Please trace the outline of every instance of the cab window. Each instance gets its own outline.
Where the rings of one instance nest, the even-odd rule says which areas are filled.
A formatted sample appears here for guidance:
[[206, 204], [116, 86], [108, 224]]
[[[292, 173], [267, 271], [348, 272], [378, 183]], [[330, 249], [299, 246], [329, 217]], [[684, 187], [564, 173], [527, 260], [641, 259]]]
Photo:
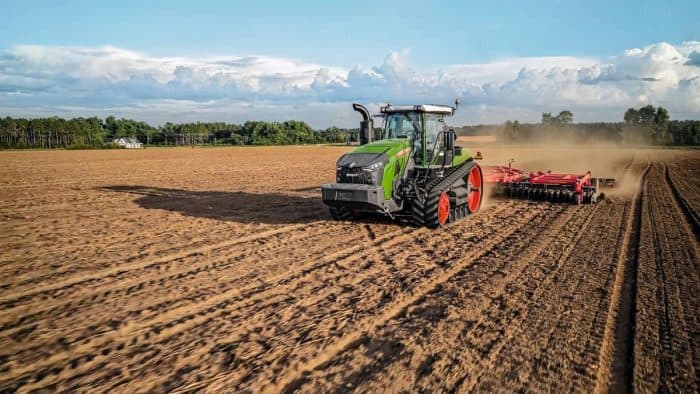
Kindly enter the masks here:
[[386, 121], [385, 133], [384, 137], [388, 139], [403, 138], [411, 139], [414, 135], [418, 135], [420, 130], [420, 120], [417, 113], [408, 112], [404, 113], [394, 113], [389, 115]]
[[426, 148], [431, 151], [435, 145], [436, 149], [440, 147], [439, 142], [436, 147], [435, 142], [440, 132], [443, 131], [443, 124], [440, 120], [439, 116], [435, 114], [425, 114], [424, 116], [426, 139]]

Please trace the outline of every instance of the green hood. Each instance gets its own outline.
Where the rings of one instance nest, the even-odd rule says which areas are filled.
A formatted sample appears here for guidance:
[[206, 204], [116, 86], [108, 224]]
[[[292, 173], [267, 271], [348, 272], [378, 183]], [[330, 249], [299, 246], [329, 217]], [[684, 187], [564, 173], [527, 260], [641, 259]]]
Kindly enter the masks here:
[[377, 154], [385, 153], [387, 156], [392, 157], [396, 156], [398, 153], [410, 145], [410, 140], [406, 139], [389, 139], [387, 140], [382, 140], [373, 142], [359, 147], [354, 150], [353, 149], [353, 153], [379, 153]]

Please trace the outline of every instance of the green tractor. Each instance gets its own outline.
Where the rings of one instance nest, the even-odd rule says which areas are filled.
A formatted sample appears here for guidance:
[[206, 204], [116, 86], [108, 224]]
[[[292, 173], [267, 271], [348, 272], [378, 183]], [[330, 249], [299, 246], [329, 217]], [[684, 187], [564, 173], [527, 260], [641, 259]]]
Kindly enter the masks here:
[[455, 101], [455, 107], [438, 105], [393, 106], [389, 104], [380, 108], [381, 114], [374, 116], [383, 118], [384, 125], [378, 141], [371, 141], [374, 133], [373, 118], [367, 108], [358, 104], [353, 104], [353, 108], [363, 116], [360, 129], [360, 147], [340, 157], [336, 167], [336, 183], [322, 185], [322, 201], [329, 206], [331, 216], [337, 220], [350, 220], [368, 212], [380, 213], [396, 219], [411, 221], [416, 225], [436, 228], [477, 212], [481, 206], [484, 180], [481, 168], [474, 160], [480, 158], [455, 145], [456, 133], [445, 125], [445, 118], [453, 115], [459, 102]]

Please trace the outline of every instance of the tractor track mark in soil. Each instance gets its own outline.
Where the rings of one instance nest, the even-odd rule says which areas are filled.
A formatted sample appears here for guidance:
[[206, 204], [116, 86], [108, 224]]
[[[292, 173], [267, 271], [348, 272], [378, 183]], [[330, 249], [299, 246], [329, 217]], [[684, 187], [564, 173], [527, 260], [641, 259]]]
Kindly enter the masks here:
[[489, 352], [480, 360], [471, 365], [473, 372], [469, 374], [465, 374], [458, 380], [456, 392], [475, 391], [475, 385], [480, 382], [483, 374], [489, 370], [488, 366], [496, 365], [497, 360], [512, 338], [523, 338], [523, 332], [526, 328], [523, 322], [527, 322], [533, 312], [532, 305], [549, 305], [545, 302], [540, 302], [549, 292], [553, 291], [552, 286], [565, 268], [566, 261], [574, 255], [583, 241], [586, 231], [592, 221], [598, 217], [601, 205], [597, 204], [579, 227], [574, 236], [566, 243], [562, 252], [552, 263], [542, 281], [535, 284], [532, 290], [523, 289], [526, 299], [530, 304], [526, 306], [524, 311], [520, 312], [517, 319], [522, 324], [511, 324], [507, 325], [499, 338], [489, 346]]
[[[175, 299], [168, 299], [166, 294], [164, 303], [157, 298], [154, 300], [149, 299], [147, 302], [139, 305], [137, 310], [117, 310], [117, 314], [113, 316], [108, 322], [97, 322], [104, 326], [110, 325], [112, 329], [116, 329], [120, 324], [113, 324], [116, 318], [118, 322], [122, 319], [127, 320], [137, 320], [132, 317], [137, 316], [141, 319], [148, 319], [161, 312], [166, 312], [171, 309], [190, 306], [194, 303], [203, 301], [212, 296], [216, 296], [218, 293], [205, 293], [194, 296], [191, 294], [186, 294]], [[249, 303], [239, 306], [237, 312], [240, 312], [251, 305], [256, 305], [261, 307], [268, 306], [268, 301], [264, 297], [256, 296], [260, 301], [256, 304]], [[232, 281], [234, 283], [227, 284], [225, 288], [237, 288], [246, 283], [245, 277], [242, 281], [237, 275]], [[266, 292], [268, 299], [274, 299], [276, 295], [272, 292], [281, 293], [277, 286], [272, 286], [268, 288], [263, 288]], [[356, 246], [364, 241], [365, 244], [369, 244], [360, 233], [356, 243], [350, 242]], [[69, 332], [64, 338], [70, 343], [76, 342]], [[391, 233], [385, 235], [386, 238], [396, 234], [401, 234], [404, 229]], [[322, 284], [316, 293], [315, 291], [315, 297], [323, 293], [323, 285]], [[21, 343], [17, 345], [24, 351], [31, 352], [31, 349], [26, 349]], [[299, 263], [292, 263], [291, 266], [303, 265], [303, 261]], [[84, 340], [87, 334], [80, 334], [81, 341]], [[4, 332], [3, 336], [11, 336], [11, 332]], [[56, 320], [51, 320], [50, 324], [55, 324]], [[20, 332], [23, 328], [13, 330]], [[28, 325], [28, 322], [24, 322], [23, 326]], [[273, 304], [280, 304], [274, 300]], [[352, 258], [355, 254], [349, 254]], [[342, 272], [338, 277], [342, 277]], [[77, 327], [69, 326], [73, 329]], [[12, 346], [7, 350], [12, 350]], [[336, 260], [337, 263], [342, 260]], [[153, 311], [154, 307], [158, 309]], [[290, 275], [294, 275], [293, 271]], [[72, 306], [76, 308], [80, 306]], [[221, 270], [221, 267], [216, 268]], [[254, 295], [254, 292], [249, 293]], [[70, 322], [65, 323], [70, 325]], [[336, 278], [328, 280], [335, 280]], [[284, 281], [278, 282], [283, 283]]]
[[631, 390], [634, 359], [634, 327], [637, 290], [637, 271], [643, 198], [647, 175], [651, 167], [651, 162], [648, 162], [642, 173], [639, 188], [633, 197], [632, 202], [625, 206], [624, 219], [624, 232], [621, 249], [618, 256], [615, 279], [611, 296], [610, 308], [607, 315], [606, 326], [600, 352], [597, 378], [595, 391], [599, 393], [606, 392], [621, 392]]
[[[492, 318], [502, 313], [503, 303], [511, 299], [508, 288], [526, 272], [550, 246], [573, 242], [577, 234], [567, 227], [579, 228], [594, 215], [594, 209], [559, 206], [560, 209], [532, 220], [524, 227], [456, 274], [442, 285], [427, 294], [418, 302], [370, 335], [366, 336], [353, 347], [349, 347], [325, 368], [315, 372], [315, 377], [305, 383], [313, 387], [323, 387], [321, 382], [331, 382], [340, 387], [357, 387], [360, 391], [407, 390], [416, 389], [429, 391], [435, 388], [423, 380], [431, 381], [432, 370], [440, 367], [440, 386], [448, 390], [454, 390], [455, 376], [465, 373], [464, 369], [473, 365], [476, 355], [461, 339], [480, 337], [475, 332], [489, 326], [501, 324]], [[411, 359], [411, 366], [420, 354], [427, 355], [426, 363], [434, 366], [417, 368], [423, 372], [413, 376], [405, 368], [407, 358]], [[440, 338], [427, 349], [425, 344], [430, 343], [430, 338]], [[393, 350], [385, 349], [383, 344], [395, 344]], [[451, 353], [450, 349], [463, 349], [458, 353]], [[329, 374], [339, 376], [329, 379]], [[459, 338], [454, 337], [459, 331]], [[327, 387], [321, 391], [332, 389]]]
[[492, 238], [481, 244], [479, 250], [470, 251], [451, 267], [442, 273], [419, 284], [412, 293], [406, 294], [403, 299], [399, 299], [380, 313], [359, 324], [355, 330], [347, 334], [334, 343], [325, 348], [323, 352], [300, 364], [289, 368], [285, 375], [284, 372], [272, 390], [287, 392], [293, 391], [305, 382], [309, 373], [329, 362], [347, 349], [357, 345], [368, 333], [385, 324], [406, 310], [406, 308], [418, 302], [443, 283], [472, 264], [477, 259], [486, 254], [488, 250], [509, 237], [523, 227], [528, 225], [528, 221], [533, 218], [523, 217], [523, 220], [501, 230]]
[[640, 246], [638, 293], [634, 349], [634, 391], [666, 391], [695, 392], [699, 385], [697, 369], [698, 363], [698, 332], [700, 308], [697, 297], [700, 288], [696, 266], [697, 258], [694, 245], [688, 244], [689, 237], [687, 224], [682, 215], [668, 215], [680, 210], [665, 179], [663, 165], [653, 165], [649, 177], [647, 190], [648, 196], [643, 203], [642, 238], [645, 242]]
[[[251, 267], [244, 276], [238, 275], [229, 283], [226, 276], [219, 277], [219, 286], [231, 287], [237, 283], [255, 279], [258, 268], [263, 270], [266, 264], [254, 265], [255, 259], [259, 256], [266, 263], [279, 264], [283, 261], [270, 260], [267, 251], [272, 252], [290, 248], [289, 242], [285, 240], [284, 244], [263, 246], [254, 250], [250, 256], [242, 251], [232, 256], [227, 255], [205, 260], [203, 266], [198, 260], [196, 264], [184, 264], [165, 271], [158, 269], [153, 276], [147, 272], [142, 275], [126, 277], [123, 281], [116, 282], [104, 289], [98, 287], [94, 293], [82, 289], [77, 295], [82, 298], [66, 300], [63, 298], [42, 302], [40, 309], [30, 304], [13, 309], [11, 314], [5, 314], [8, 319], [0, 319], [0, 344], [3, 336], [10, 337], [32, 324], [50, 319], [51, 324], [61, 323], [62, 319], [70, 319], [65, 324], [72, 329], [79, 327], [80, 319], [85, 312], [96, 308], [109, 307], [116, 307], [116, 313], [110, 320], [142, 318], [154, 313], [190, 302], [193, 297], [200, 298], [206, 295], [207, 288], [196, 288], [191, 292], [183, 292], [174, 297], [170, 294], [155, 294], [147, 298], [134, 309], [120, 307], [130, 298], [149, 293], [153, 287], [160, 286], [166, 283], [181, 283], [187, 281], [195, 281], [200, 276], [223, 270], [230, 266], [243, 264], [247, 261], [253, 261]], [[324, 236], [324, 233], [313, 233], [299, 232], [300, 242]], [[362, 234], [355, 234], [355, 238], [347, 238], [350, 244], [365, 240]], [[86, 325], [97, 324], [94, 320], [87, 319]], [[78, 310], [82, 313], [77, 318], [73, 316]], [[348, 231], [350, 226], [340, 228]], [[307, 247], [307, 251], [315, 249]], [[296, 266], [294, 262], [289, 266]], [[316, 249], [322, 249], [318, 245]]]
[[266, 231], [234, 240], [228, 240], [214, 244], [210, 244], [168, 255], [159, 257], [120, 267], [113, 268], [86, 275], [77, 275], [52, 284], [24, 290], [5, 295], [0, 297], [0, 308], [5, 309], [11, 304], [30, 298], [38, 294], [46, 293], [63, 289], [117, 275], [133, 270], [147, 267], [153, 265], [194, 255], [205, 253], [212, 250], [230, 247], [247, 242], [253, 241], [280, 233], [285, 232], [290, 232], [309, 225], [304, 224], [296, 224]]
[[[293, 279], [303, 277], [335, 261], [348, 258], [356, 258], [367, 253], [357, 254], [367, 246], [371, 248], [393, 245], [409, 239], [414, 235], [427, 232], [425, 228], [403, 228], [394, 232], [389, 233], [373, 241], [353, 246], [331, 253], [320, 259], [315, 259], [304, 264], [294, 273], [287, 273], [269, 279], [263, 283], [251, 285], [243, 288], [234, 288], [200, 302], [169, 310], [146, 321], [133, 322], [116, 330], [109, 331], [99, 336], [88, 337], [73, 350], [72, 355], [57, 353], [33, 365], [15, 369], [11, 371], [12, 375], [9, 380], [15, 380], [18, 375], [31, 374], [35, 369], [48, 368], [57, 363], [64, 362], [78, 354], [89, 353], [96, 348], [100, 348], [120, 338], [139, 336], [139, 333], [147, 333], [141, 336], [145, 339], [153, 340], [153, 336], [149, 332], [157, 328], [158, 333], [155, 337], [165, 338], [194, 325], [205, 323], [211, 319], [208, 315], [216, 312], [223, 305], [228, 306], [233, 303], [232, 299], [237, 298], [242, 302], [252, 303], [257, 299], [267, 299], [265, 291], [273, 290], [281, 284], [288, 283]], [[0, 377], [0, 388], [4, 380]]]
[[[240, 247], [234, 248], [228, 253], [228, 247], [223, 249], [225, 253], [215, 254], [215, 258], [203, 259], [206, 254], [201, 252], [187, 253], [181, 252], [158, 257], [156, 261], [152, 259], [147, 260], [148, 264], [142, 264], [129, 269], [123, 270], [116, 274], [97, 277], [89, 281], [98, 289], [94, 292], [89, 294], [92, 302], [100, 302], [103, 295], [114, 295], [121, 291], [127, 291], [166, 278], [182, 278], [215, 269], [223, 268], [235, 263], [239, 260], [251, 259], [258, 255], [263, 255], [285, 250], [295, 245], [301, 248], [310, 240], [330, 234], [334, 235], [347, 233], [353, 229], [351, 225], [337, 225], [329, 230], [324, 226], [320, 226], [316, 229], [299, 231], [294, 231], [290, 236], [284, 233], [268, 235], [268, 237], [256, 238], [247, 242], [241, 242]], [[31, 303], [10, 308], [19, 314], [29, 311], [39, 312]], [[87, 287], [77, 287], [73, 283], [54, 291], [61, 291], [62, 296], [69, 293], [71, 289], [77, 291], [84, 292]], [[98, 283], [106, 279], [114, 279], [105, 289], [103, 283]], [[75, 299], [68, 301], [57, 299], [57, 303], [66, 302], [75, 303]], [[206, 252], [210, 254], [217, 249], [216, 247]], [[352, 240], [364, 238], [360, 234]], [[186, 259], [191, 259], [185, 264], [181, 263]], [[215, 244], [204, 244], [204, 248]], [[173, 255], [178, 257], [174, 259], [168, 259]], [[261, 240], [265, 240], [265, 244], [260, 245]], [[0, 325], [4, 321], [0, 317]], [[136, 273], [149, 275], [136, 275]]]
[[[87, 266], [87, 267], [71, 265], [71, 262], [66, 262], [66, 266], [61, 269], [40, 267], [25, 268], [23, 273], [17, 272], [7, 272], [7, 278], [13, 280], [12, 288], [17, 288], [28, 285], [33, 286], [38, 282], [61, 281], [63, 277], [73, 274], [80, 273], [86, 275], [97, 273], [114, 265], [147, 259], [153, 257], [150, 253], [154, 251], [160, 256], [175, 254], [182, 250], [195, 249], [214, 243], [226, 242], [222, 238], [213, 240], [198, 236], [204, 234], [193, 234], [189, 243], [153, 250], [152, 247], [159, 245], [158, 240], [139, 246], [139, 253], [115, 259], [101, 261], [99, 266]], [[70, 247], [51, 249], [51, 255], [71, 255], [85, 250], [87, 245], [79, 245]], [[93, 249], [106, 250], [118, 247], [127, 242], [134, 242], [130, 239], [121, 238], [110, 242], [103, 246], [95, 247]], [[168, 234], [164, 232], [160, 234], [148, 235], [148, 237], [158, 239]], [[36, 260], [41, 260], [44, 256], [34, 256]], [[226, 237], [227, 241], [233, 237]]]
[[667, 184], [670, 189], [675, 200], [686, 220], [691, 231], [694, 235], [696, 241], [700, 241], [700, 215], [695, 211], [687, 200], [680, 191], [669, 171], [669, 167], [667, 163], [663, 163], [664, 171], [664, 176]]
[[[386, 244], [379, 253], [371, 253], [367, 258], [375, 261], [366, 266], [358, 266], [359, 261], [352, 265], [344, 264], [346, 270], [332, 276], [326, 271], [322, 280], [327, 284], [308, 288], [311, 283], [280, 291], [284, 294], [293, 294], [302, 292], [314, 294], [303, 298], [303, 304], [313, 305], [313, 313], [306, 311], [292, 312], [300, 307], [294, 298], [275, 302], [277, 309], [303, 317], [301, 321], [297, 320], [289, 327], [286, 319], [282, 319], [285, 323], [276, 324], [275, 336], [265, 341], [274, 349], [279, 346], [269, 344], [279, 342], [279, 338], [298, 336], [299, 327], [327, 325], [328, 321], [340, 319], [344, 321], [343, 326], [351, 326], [355, 324], [350, 321], [366, 316], [371, 316], [393, 297], [392, 292], [398, 288], [405, 292], [417, 283], [415, 276], [422, 272], [429, 274], [443, 266], [440, 260], [450, 258], [438, 254], [438, 268], [431, 263], [433, 268], [417, 266], [412, 263], [423, 254], [419, 249], [396, 246], [391, 249]], [[459, 226], [450, 226], [444, 236], [425, 238], [425, 246], [428, 250], [445, 248], [447, 242], [465, 231], [471, 231], [480, 227], [479, 222], [493, 219], [499, 211], [519, 204], [503, 204], [507, 206], [489, 210], [472, 221]], [[273, 316], [276, 312], [265, 305], [256, 304], [261, 307], [247, 314], [245, 319], [253, 331], [264, 331], [270, 320], [278, 320]], [[302, 348], [322, 340], [324, 334], [313, 329], [304, 329]], [[268, 370], [266, 366], [256, 365], [246, 368], [247, 362], [240, 362], [236, 373], [247, 370]], [[269, 363], [254, 357], [253, 363]], [[469, 244], [480, 245], [478, 237]], [[335, 285], [328, 284], [340, 284], [341, 288], [334, 289]], [[263, 377], [255, 379], [263, 382], [267, 379]], [[490, 228], [491, 232], [496, 232], [497, 228]], [[391, 251], [401, 250], [398, 255]], [[327, 315], [329, 309], [336, 311]], [[231, 320], [233, 316], [228, 314], [227, 319]], [[230, 339], [235, 343], [241, 339]], [[490, 233], [486, 233], [481, 236], [486, 237]], [[242, 308], [235, 308], [238, 313]], [[415, 241], [408, 238], [409, 243]], [[351, 311], [353, 318], [349, 319]], [[519, 209], [524, 209], [520, 204]]]
[[[291, 278], [282, 276], [277, 285], [271, 285], [246, 293], [242, 293], [238, 296], [229, 294], [223, 301], [203, 310], [202, 303], [186, 306], [189, 312], [177, 319], [171, 318], [152, 319], [145, 323], [139, 324], [143, 329], [131, 328], [130, 332], [138, 337], [129, 345], [133, 347], [139, 342], [158, 343], [199, 325], [211, 323], [213, 318], [210, 314], [226, 312], [222, 308], [234, 309], [238, 312], [245, 308], [252, 306], [262, 307], [268, 304], [265, 300], [273, 299], [268, 306], [275, 306], [274, 295], [270, 292], [277, 292], [279, 297], [289, 291], [275, 290], [281, 285], [291, 282]], [[394, 233], [386, 234], [373, 243], [376, 247], [387, 248], [402, 242], [411, 242], [415, 235], [428, 232], [426, 229], [403, 228], [397, 232], [399, 236]], [[364, 245], [356, 245], [346, 251], [334, 260], [328, 261], [324, 264], [314, 263], [316, 267], [307, 267], [306, 272], [297, 275], [307, 276], [315, 269], [345, 259], [356, 260], [371, 252], [371, 248], [357, 254], [362, 250]], [[519, 205], [517, 201], [513, 203], [487, 210], [482, 217], [497, 217], [498, 213]], [[87, 343], [79, 346], [83, 351], [78, 352], [84, 353], [98, 346]], [[100, 363], [105, 358], [100, 355], [91, 358], [90, 364]], [[126, 337], [126, 334], [118, 335], [109, 332], [105, 334], [120, 338]], [[207, 313], [192, 313], [192, 309], [196, 310], [202, 310]], [[239, 298], [238, 304], [234, 304], [230, 298]], [[171, 311], [166, 311], [166, 315], [179, 315]], [[150, 326], [154, 330], [155, 336], [148, 330]], [[233, 316], [227, 315], [225, 320], [230, 320]], [[205, 301], [206, 305], [212, 304], [211, 300]], [[137, 333], [145, 331], [145, 336]], [[169, 321], [177, 324], [165, 324]], [[119, 347], [119, 343], [110, 345]], [[56, 378], [45, 378], [49, 381]], [[42, 379], [42, 384], [48, 383]]]

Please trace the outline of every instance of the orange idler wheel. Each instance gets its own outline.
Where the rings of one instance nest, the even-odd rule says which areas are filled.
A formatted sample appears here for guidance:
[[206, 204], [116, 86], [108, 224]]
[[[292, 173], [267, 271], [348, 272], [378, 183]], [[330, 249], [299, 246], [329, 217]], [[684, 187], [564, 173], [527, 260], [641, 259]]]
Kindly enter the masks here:
[[483, 177], [482, 172], [479, 166], [475, 164], [474, 166], [467, 176], [468, 190], [467, 204], [469, 213], [473, 213], [477, 212], [480, 207], [482, 201], [483, 185]]
[[444, 225], [448, 221], [450, 210], [450, 202], [447, 193], [442, 192], [438, 203], [438, 222], [440, 226]]

